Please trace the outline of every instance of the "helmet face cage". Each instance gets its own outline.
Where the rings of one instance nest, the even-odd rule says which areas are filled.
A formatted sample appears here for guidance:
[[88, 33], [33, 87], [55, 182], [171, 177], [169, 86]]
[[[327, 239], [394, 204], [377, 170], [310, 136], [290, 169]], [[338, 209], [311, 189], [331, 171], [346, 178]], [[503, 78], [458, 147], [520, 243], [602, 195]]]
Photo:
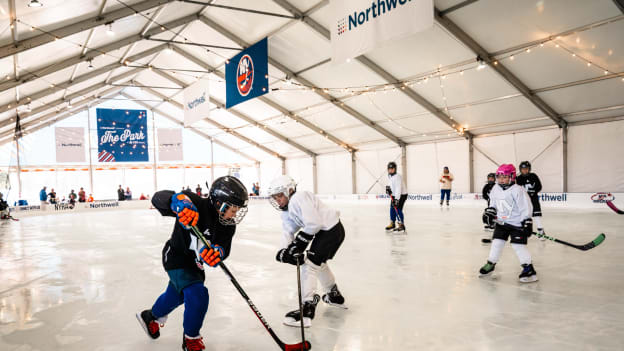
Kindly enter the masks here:
[[287, 209], [287, 205], [283, 207], [280, 207], [280, 206], [273, 196], [275, 195], [282, 194], [288, 198], [290, 197], [290, 190], [291, 188], [287, 186], [281, 186], [279, 187], [274, 189], [270, 189], [269, 192], [269, 201], [272, 206], [276, 209], [282, 211], [286, 211]]
[[[243, 219], [247, 213], [248, 209], [246, 205], [240, 207], [230, 203], [222, 203], [219, 209], [219, 222], [224, 225], [236, 225], [240, 223]], [[231, 207], [237, 207], [239, 208], [234, 217], [228, 219], [224, 218], [225, 212]]]

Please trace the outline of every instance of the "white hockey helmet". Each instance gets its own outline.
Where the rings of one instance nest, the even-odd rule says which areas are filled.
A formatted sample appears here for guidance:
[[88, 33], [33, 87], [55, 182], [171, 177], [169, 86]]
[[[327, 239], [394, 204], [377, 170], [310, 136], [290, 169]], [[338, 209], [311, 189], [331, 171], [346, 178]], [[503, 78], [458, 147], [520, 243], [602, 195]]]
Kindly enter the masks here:
[[291, 194], [289, 190], [296, 191], [296, 183], [290, 176], [286, 175], [280, 175], [272, 180], [269, 186], [268, 190], [269, 200], [273, 207], [279, 210], [286, 211], [287, 207], [281, 208], [273, 196], [278, 194], [282, 194], [288, 198], [289, 198]]

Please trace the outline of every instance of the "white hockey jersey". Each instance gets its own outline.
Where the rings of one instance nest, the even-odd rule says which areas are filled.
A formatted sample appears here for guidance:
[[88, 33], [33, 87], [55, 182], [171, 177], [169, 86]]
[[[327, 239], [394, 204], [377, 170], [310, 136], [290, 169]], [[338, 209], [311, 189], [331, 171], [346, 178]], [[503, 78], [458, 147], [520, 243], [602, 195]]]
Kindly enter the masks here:
[[520, 227], [522, 222], [526, 219], [532, 217], [533, 208], [528, 194], [524, 188], [516, 184], [514, 184], [505, 190], [498, 184], [495, 184], [490, 193], [490, 206], [496, 208], [497, 212], [497, 222], [501, 224], [507, 223], [514, 226]]
[[282, 240], [282, 247], [287, 247], [294, 239], [294, 235], [299, 229], [308, 234], [315, 234], [322, 230], [328, 230], [335, 226], [339, 221], [339, 212], [327, 206], [323, 203], [313, 194], [307, 191], [297, 191], [290, 197], [287, 211], [282, 211], [281, 215], [284, 233]]
[[396, 173], [392, 175], [388, 174], [388, 185], [390, 186], [392, 193], [392, 195], [398, 198], [400, 195], [407, 194], [407, 188], [400, 174]]

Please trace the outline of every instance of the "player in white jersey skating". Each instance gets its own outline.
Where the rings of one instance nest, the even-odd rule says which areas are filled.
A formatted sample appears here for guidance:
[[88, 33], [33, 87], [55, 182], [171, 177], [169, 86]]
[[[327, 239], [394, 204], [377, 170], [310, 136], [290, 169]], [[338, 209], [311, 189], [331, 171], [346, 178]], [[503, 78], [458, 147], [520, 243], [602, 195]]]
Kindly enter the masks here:
[[[278, 250], [276, 261], [297, 265], [297, 260], [301, 266], [303, 317], [304, 327], [310, 327], [315, 314], [316, 306], [320, 300], [320, 296], [315, 293], [318, 279], [324, 292], [322, 299], [327, 304], [338, 307], [345, 308], [344, 299], [337, 287], [334, 276], [327, 262], [333, 258], [344, 240], [345, 232], [339, 218], [339, 212], [330, 208], [324, 204], [309, 191], [296, 191], [296, 184], [292, 178], [283, 174], [272, 181], [268, 190], [271, 204], [281, 212], [283, 227], [282, 249]], [[284, 325], [300, 327], [300, 310], [294, 310], [285, 315]], [[303, 253], [309, 245], [307, 256]]]
[[516, 169], [512, 164], [503, 164], [498, 168], [496, 175], [497, 183], [490, 193], [490, 206], [485, 212], [495, 217], [496, 226], [495, 226], [491, 248], [487, 262], [479, 271], [482, 276], [488, 275], [494, 271], [508, 237], [511, 237], [511, 244], [522, 266], [522, 271], [519, 277], [520, 282], [526, 283], [538, 280], [537, 274], [532, 264], [531, 255], [526, 246], [528, 239], [532, 233], [532, 216], [533, 208], [529, 197], [525, 189], [515, 183]]

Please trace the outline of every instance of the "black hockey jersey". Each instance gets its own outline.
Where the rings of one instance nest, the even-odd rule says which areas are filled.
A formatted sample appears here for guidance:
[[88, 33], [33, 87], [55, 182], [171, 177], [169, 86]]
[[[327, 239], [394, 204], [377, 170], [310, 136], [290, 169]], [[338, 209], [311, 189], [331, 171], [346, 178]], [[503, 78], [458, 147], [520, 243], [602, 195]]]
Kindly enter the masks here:
[[488, 183], [486, 184], [485, 184], [482, 190], [482, 195], [485, 200], [488, 201], [488, 205], [489, 205], [489, 201], [490, 199], [489, 194], [496, 183], [491, 183], [493, 184]]
[[539, 192], [542, 190], [542, 185], [538, 176], [534, 173], [529, 173], [526, 175], [521, 174], [517, 176], [516, 180], [516, 184], [517, 184], [525, 188], [530, 197], [537, 197]]
[[[197, 271], [204, 275], [202, 262], [197, 253], [203, 245], [200, 239], [195, 236], [191, 230], [186, 230], [176, 219], [172, 234], [169, 240], [166, 242], [162, 251], [162, 262], [166, 271], [183, 268]], [[230, 252], [232, 238], [235, 233], [236, 225], [229, 226], [224, 225], [219, 222], [219, 214], [212, 204], [209, 198], [202, 198], [195, 194], [189, 191], [182, 192], [189, 197], [198, 210], [199, 216], [197, 227], [211, 243], [220, 245], [224, 250], [225, 254], [222, 260], [228, 257]], [[152, 203], [157, 210], [164, 216], [176, 217], [175, 213], [170, 209], [172, 195], [174, 195], [174, 191], [165, 190], [156, 192], [152, 198]]]

